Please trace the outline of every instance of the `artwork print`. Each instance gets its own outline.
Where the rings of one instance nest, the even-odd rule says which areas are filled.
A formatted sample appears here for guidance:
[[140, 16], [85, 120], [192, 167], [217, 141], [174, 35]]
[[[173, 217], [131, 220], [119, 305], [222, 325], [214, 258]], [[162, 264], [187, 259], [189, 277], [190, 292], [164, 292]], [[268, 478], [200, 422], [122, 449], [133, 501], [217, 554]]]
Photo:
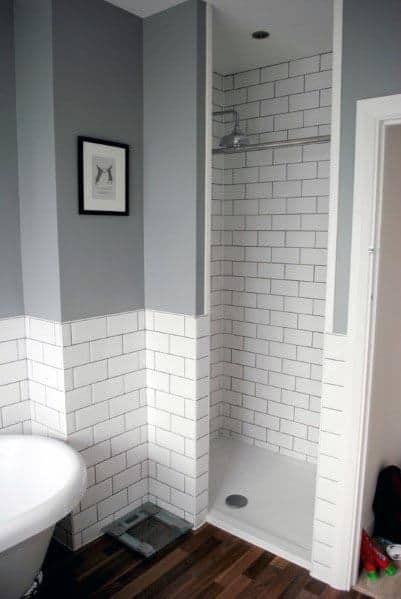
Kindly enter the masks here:
[[101, 200], [107, 200], [116, 201], [116, 186], [115, 182], [116, 176], [116, 167], [114, 158], [107, 159], [107, 158], [99, 156], [92, 156], [92, 194], [94, 198]]
[[78, 179], [79, 213], [86, 214], [127, 215], [129, 211], [129, 170], [128, 166], [129, 148], [127, 144], [79, 136], [78, 141]]

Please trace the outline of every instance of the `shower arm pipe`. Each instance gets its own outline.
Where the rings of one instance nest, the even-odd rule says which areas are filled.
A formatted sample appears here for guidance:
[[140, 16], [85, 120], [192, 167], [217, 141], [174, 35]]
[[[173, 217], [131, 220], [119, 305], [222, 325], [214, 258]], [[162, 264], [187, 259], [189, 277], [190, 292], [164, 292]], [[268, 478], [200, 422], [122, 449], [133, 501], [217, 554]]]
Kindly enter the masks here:
[[234, 115], [234, 119], [235, 126], [234, 130], [237, 130], [239, 127], [239, 112], [233, 109], [226, 109], [228, 110], [216, 111], [213, 112], [213, 116], [217, 116], [230, 115], [228, 114]]
[[[213, 148], [213, 154], [228, 154], [261, 150], [275, 148], [299, 145], [304, 145], [320, 143], [330, 142], [331, 136], [329, 135], [323, 135], [319, 136], [302, 138], [297, 138], [289, 140], [284, 140], [247, 145], [236, 148]], [[232, 112], [231, 110], [226, 112]]]

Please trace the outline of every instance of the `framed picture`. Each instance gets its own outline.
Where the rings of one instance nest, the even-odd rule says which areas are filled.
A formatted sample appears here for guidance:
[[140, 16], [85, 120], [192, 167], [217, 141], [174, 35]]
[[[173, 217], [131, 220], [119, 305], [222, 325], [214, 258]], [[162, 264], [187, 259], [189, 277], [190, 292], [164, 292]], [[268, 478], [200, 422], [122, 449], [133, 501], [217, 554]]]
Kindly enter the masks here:
[[78, 136], [78, 172], [79, 194], [79, 214], [129, 215], [129, 145], [87, 137]]

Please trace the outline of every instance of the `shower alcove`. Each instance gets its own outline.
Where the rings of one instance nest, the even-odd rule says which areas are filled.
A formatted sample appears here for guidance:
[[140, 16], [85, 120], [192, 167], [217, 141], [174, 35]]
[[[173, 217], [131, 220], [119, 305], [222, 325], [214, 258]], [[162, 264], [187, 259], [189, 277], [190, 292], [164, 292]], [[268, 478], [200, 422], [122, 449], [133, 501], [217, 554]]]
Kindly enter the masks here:
[[[244, 136], [240, 148], [221, 147], [221, 139], [233, 131], [233, 114], [218, 114], [213, 116], [213, 146], [210, 248], [210, 312], [211, 316], [210, 387], [210, 477], [208, 521], [281, 556], [306, 567], [310, 567], [315, 495], [316, 464], [320, 419], [321, 373], [326, 284], [331, 102], [331, 39], [326, 49], [311, 56], [297, 56], [273, 65], [267, 57], [264, 65], [230, 74], [219, 73], [214, 64], [213, 87], [213, 112], [236, 111], [240, 117], [237, 125]], [[225, 503], [229, 494], [243, 494], [248, 500], [246, 507], [234, 508]]]

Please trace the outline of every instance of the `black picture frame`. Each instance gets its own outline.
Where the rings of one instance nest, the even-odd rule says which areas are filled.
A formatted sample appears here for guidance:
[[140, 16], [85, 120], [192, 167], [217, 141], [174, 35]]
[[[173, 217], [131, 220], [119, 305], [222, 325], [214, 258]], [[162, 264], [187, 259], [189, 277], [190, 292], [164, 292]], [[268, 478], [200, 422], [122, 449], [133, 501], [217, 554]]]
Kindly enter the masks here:
[[[128, 144], [101, 139], [85, 136], [78, 136], [77, 140], [78, 148], [78, 210], [80, 215], [102, 215], [125, 216], [129, 215], [129, 151], [130, 149]], [[123, 170], [125, 179], [124, 210], [102, 210], [88, 209], [85, 204], [84, 146], [85, 142], [124, 150], [124, 166]]]

